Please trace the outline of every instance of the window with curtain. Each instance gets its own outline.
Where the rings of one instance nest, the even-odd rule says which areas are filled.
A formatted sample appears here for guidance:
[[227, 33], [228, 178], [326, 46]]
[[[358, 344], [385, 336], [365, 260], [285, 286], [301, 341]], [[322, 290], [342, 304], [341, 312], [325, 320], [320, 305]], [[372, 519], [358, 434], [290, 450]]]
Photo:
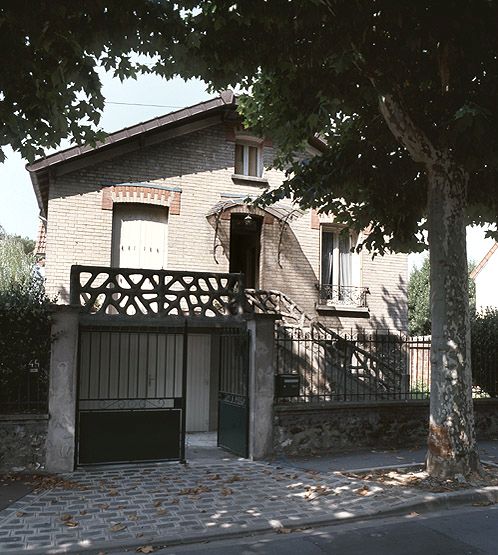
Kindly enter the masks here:
[[352, 257], [351, 248], [352, 244], [350, 235], [344, 235], [337, 231], [322, 229], [321, 240], [322, 240], [321, 249], [321, 285], [332, 285], [349, 287], [353, 284], [352, 277]]
[[235, 174], [256, 177], [262, 177], [262, 154], [260, 146], [254, 146], [246, 144], [241, 144], [237, 143], [235, 146]]

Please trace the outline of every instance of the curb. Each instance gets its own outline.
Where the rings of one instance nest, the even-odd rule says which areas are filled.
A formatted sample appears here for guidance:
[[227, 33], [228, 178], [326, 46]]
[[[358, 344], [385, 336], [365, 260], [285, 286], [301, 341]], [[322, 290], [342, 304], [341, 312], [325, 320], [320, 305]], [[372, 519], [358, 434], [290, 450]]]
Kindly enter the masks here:
[[103, 542], [90, 545], [79, 545], [71, 546], [67, 549], [56, 547], [30, 550], [30, 555], [47, 555], [66, 554], [104, 551], [108, 553], [119, 551], [133, 550], [144, 545], [150, 545], [156, 548], [162, 548], [193, 544], [201, 542], [211, 542], [251, 536], [264, 533], [277, 532], [281, 527], [294, 531], [315, 527], [330, 526], [358, 521], [371, 520], [380, 517], [398, 516], [408, 512], [426, 513], [441, 510], [446, 510], [459, 506], [472, 503], [494, 504], [498, 502], [498, 486], [490, 486], [483, 488], [439, 494], [432, 494], [423, 500], [408, 501], [387, 509], [369, 510], [357, 515], [343, 514], [338, 510], [336, 516], [317, 518], [313, 517], [292, 521], [283, 520], [276, 526], [262, 526], [244, 530], [208, 533], [204, 532], [192, 533], [187, 538], [171, 537], [166, 537], [155, 539], [143, 537], [139, 540], [129, 540], [121, 542]]

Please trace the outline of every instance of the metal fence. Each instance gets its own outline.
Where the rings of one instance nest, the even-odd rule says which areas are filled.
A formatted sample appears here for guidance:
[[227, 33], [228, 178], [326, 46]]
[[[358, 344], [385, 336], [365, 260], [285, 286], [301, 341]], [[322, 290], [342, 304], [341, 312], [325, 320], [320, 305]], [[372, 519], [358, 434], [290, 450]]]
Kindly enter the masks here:
[[43, 414], [48, 412], [48, 369], [39, 367], [35, 362], [28, 367], [22, 369], [17, 372], [0, 372], [0, 414], [35, 413], [39, 413]]
[[[430, 397], [430, 336], [410, 337], [400, 333], [373, 331], [334, 331], [319, 327], [306, 330], [295, 327], [278, 326], [276, 330], [276, 371], [278, 375], [299, 377], [299, 387], [289, 395], [280, 397], [277, 391], [277, 402], [310, 403], [351, 401], [422, 400]], [[482, 347], [474, 350], [472, 356], [473, 378], [473, 394], [475, 398], [498, 397], [498, 353], [491, 352], [494, 347], [489, 346], [489, 353]]]

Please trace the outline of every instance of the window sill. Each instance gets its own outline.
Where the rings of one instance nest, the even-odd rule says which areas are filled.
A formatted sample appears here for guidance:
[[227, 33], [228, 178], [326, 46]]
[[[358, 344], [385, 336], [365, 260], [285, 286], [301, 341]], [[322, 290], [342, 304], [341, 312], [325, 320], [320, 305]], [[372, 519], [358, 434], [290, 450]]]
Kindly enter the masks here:
[[238, 181], [242, 181], [268, 185], [268, 181], [266, 178], [262, 177], [249, 176], [240, 174], [232, 174], [232, 179]]
[[320, 304], [316, 303], [315, 307], [318, 312], [325, 313], [346, 313], [355, 314], [359, 316], [368, 317], [370, 313], [368, 307], [362, 307], [347, 305], [332, 305]]

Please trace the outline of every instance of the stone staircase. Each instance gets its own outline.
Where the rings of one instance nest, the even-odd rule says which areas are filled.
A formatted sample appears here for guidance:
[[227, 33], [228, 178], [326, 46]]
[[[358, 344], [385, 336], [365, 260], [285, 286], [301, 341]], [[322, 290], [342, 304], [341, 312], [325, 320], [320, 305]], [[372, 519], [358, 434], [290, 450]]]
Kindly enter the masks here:
[[301, 377], [301, 397], [305, 400], [314, 401], [382, 399], [402, 399], [407, 391], [407, 379], [406, 358], [401, 342], [396, 343], [396, 336], [366, 332], [347, 333], [330, 329], [311, 317], [284, 293], [274, 290], [262, 290], [246, 289], [246, 298], [256, 312], [276, 314], [280, 316], [276, 328], [277, 358], [277, 373], [298, 373]]

